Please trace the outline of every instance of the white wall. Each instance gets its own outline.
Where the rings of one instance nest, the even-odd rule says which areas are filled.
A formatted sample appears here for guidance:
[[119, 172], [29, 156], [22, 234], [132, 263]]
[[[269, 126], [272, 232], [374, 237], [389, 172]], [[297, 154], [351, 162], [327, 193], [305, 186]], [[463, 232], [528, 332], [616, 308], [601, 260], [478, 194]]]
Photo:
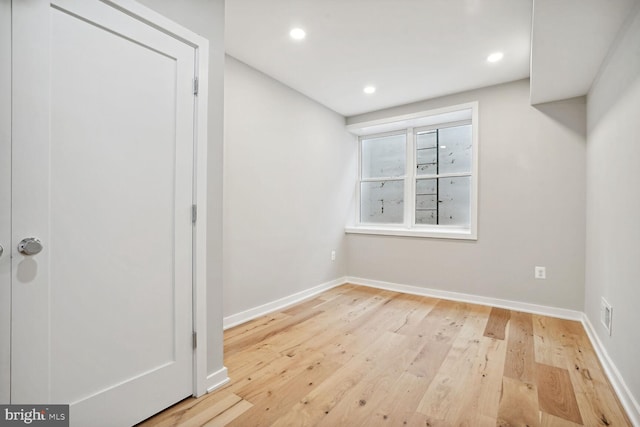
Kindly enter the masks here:
[[[353, 191], [356, 151], [355, 137], [346, 132], [343, 117], [228, 55], [225, 72], [224, 225], [224, 314], [229, 316], [344, 276], [347, 264], [344, 240], [344, 226]], [[336, 250], [337, 261], [330, 260], [330, 250]]]
[[[585, 311], [595, 329], [609, 356], [615, 364], [636, 401], [636, 410], [640, 412], [637, 402], [640, 397], [640, 371], [637, 365], [640, 348], [640, 311], [637, 305], [640, 300], [640, 134], [640, 14], [638, 6], [630, 16], [626, 28], [612, 48], [600, 71], [599, 76], [588, 95], [587, 194], [587, 230]], [[613, 307], [612, 336], [608, 334], [599, 322], [600, 298], [604, 296]]]
[[223, 341], [222, 332], [222, 179], [224, 66], [224, 0], [138, 0], [161, 14], [209, 40], [208, 118], [207, 195], [208, 199], [207, 214], [207, 344], [208, 351], [207, 370], [211, 375], [223, 367], [222, 352]]
[[[529, 104], [529, 80], [514, 82], [349, 118], [349, 124], [479, 100], [479, 192], [478, 241], [469, 241], [360, 235], [352, 234], [348, 238], [349, 275], [355, 277], [577, 310], [582, 310], [584, 294], [585, 164], [585, 99], [581, 98], [533, 107]], [[547, 266], [547, 280], [534, 280], [534, 266]]]

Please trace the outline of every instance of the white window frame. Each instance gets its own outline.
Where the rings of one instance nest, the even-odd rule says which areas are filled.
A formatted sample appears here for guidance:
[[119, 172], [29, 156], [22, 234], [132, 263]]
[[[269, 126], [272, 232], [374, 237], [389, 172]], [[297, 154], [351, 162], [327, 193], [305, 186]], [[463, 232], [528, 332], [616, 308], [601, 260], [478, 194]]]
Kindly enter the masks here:
[[[478, 184], [478, 101], [459, 105], [363, 123], [348, 125], [347, 129], [358, 136], [358, 176], [356, 184], [356, 197], [354, 223], [344, 229], [348, 233], [436, 238], [477, 240]], [[416, 134], [423, 131], [463, 125], [472, 124], [472, 156], [471, 173], [438, 174], [438, 177], [470, 176], [469, 227], [419, 224], [415, 224], [415, 211], [416, 197], [415, 193], [416, 181], [419, 176], [416, 171]], [[393, 180], [404, 180], [404, 220], [402, 224], [360, 223], [361, 211], [361, 182], [384, 180], [382, 178], [362, 179], [362, 139], [406, 133], [406, 159], [404, 176], [393, 177]]]

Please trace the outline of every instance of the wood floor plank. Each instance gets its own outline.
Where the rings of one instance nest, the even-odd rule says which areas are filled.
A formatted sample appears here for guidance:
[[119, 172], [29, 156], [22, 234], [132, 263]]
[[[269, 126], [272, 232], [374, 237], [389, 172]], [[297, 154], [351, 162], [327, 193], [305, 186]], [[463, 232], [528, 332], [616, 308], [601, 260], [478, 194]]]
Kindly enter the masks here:
[[480, 348], [474, 362], [474, 370], [471, 375], [471, 380], [467, 385], [467, 390], [465, 394], [469, 395], [468, 411], [458, 419], [457, 424], [473, 426], [476, 422], [481, 423], [488, 419], [494, 419], [494, 426], [500, 404], [500, 398], [502, 394], [502, 380], [507, 342], [493, 338], [481, 337], [480, 342]]
[[596, 425], [608, 425], [623, 426], [632, 425], [606, 377], [594, 350], [583, 328], [576, 328], [574, 324], [558, 319], [557, 323], [552, 321], [558, 329], [557, 335], [562, 345], [567, 358], [567, 363], [566, 367], [569, 373], [585, 426]]
[[267, 426], [345, 425], [352, 426], [525, 426], [627, 426], [631, 425], [602, 368], [581, 324], [577, 322], [464, 303], [436, 299], [352, 285], [336, 287], [299, 304], [225, 331], [225, 361], [231, 380], [226, 386], [198, 399], [190, 398], [140, 424], [145, 427], [199, 426], [204, 425]]
[[375, 356], [370, 353], [370, 357], [377, 357], [378, 360], [365, 376], [353, 386], [335, 406], [317, 425], [329, 427], [341, 425], [358, 425], [368, 418], [377, 403], [374, 396], [378, 393], [383, 393], [404, 370], [407, 365], [415, 358], [415, 351], [402, 351], [403, 344], [408, 338], [398, 334], [387, 332], [386, 348]]
[[[322, 312], [316, 316], [306, 318], [302, 312], [299, 316], [302, 321], [296, 324], [289, 323], [276, 325], [280, 330], [273, 330], [260, 331], [256, 335], [244, 337], [244, 346], [248, 345], [253, 337], [253, 343], [243, 351], [250, 356], [234, 358], [232, 349], [225, 347], [225, 360], [233, 360], [227, 366], [231, 376], [238, 378], [249, 378], [251, 373], [257, 370], [268, 368], [270, 363], [284, 354], [290, 357], [297, 352], [310, 350], [307, 343], [312, 342], [312, 347], [317, 347], [322, 343], [341, 341], [342, 337], [337, 338], [335, 331], [350, 323], [357, 326], [366, 320], [361, 317], [374, 310], [385, 301], [380, 295], [383, 291], [366, 292], [361, 289], [351, 289], [336, 298], [332, 303], [332, 312]], [[347, 360], [351, 355], [353, 349], [351, 345], [342, 357]], [[334, 312], [342, 313], [342, 316], [333, 316]], [[351, 304], [357, 300], [359, 304]]]
[[[178, 426], [183, 419], [188, 419], [189, 415], [185, 416], [189, 410], [196, 405], [206, 404], [204, 400], [189, 397], [177, 403], [170, 408], [170, 410], [166, 410], [153, 416], [139, 424], [140, 425], [159, 427], [165, 427]], [[220, 394], [220, 399], [227, 395], [225, 394]]]
[[[175, 426], [186, 427], [197, 427], [202, 426], [219, 417], [228, 411], [234, 413], [238, 413], [238, 409], [232, 409], [244, 400], [240, 397], [231, 393], [220, 393], [220, 398], [215, 400], [197, 399], [190, 398], [172, 407], [172, 411], [166, 411], [144, 422], [143, 425], [151, 425], [155, 427], [171, 427]], [[241, 404], [239, 408], [247, 408], [246, 404]]]
[[252, 407], [251, 403], [244, 400], [242, 400], [232, 407], [221, 413], [204, 424], [201, 424], [205, 427], [220, 427], [225, 426], [241, 415]]
[[276, 312], [252, 320], [228, 329], [224, 331], [224, 340], [230, 344], [237, 340], [239, 336], [244, 336], [255, 333], [262, 329], [270, 327], [273, 323], [289, 317], [290, 316], [281, 312]]
[[542, 412], [541, 415], [541, 427], [582, 427], [582, 424], [577, 424], [567, 420]]
[[285, 414], [295, 404], [299, 401], [300, 397], [309, 393], [336, 371], [340, 366], [323, 358], [310, 363], [306, 368], [292, 376], [288, 377], [283, 375], [278, 379], [281, 381], [273, 380], [269, 381], [263, 389], [246, 389], [242, 391], [248, 395], [243, 397], [254, 405], [250, 408], [228, 425], [241, 427], [248, 426], [259, 426], [267, 413], [268, 417], [276, 418]]
[[374, 368], [379, 359], [379, 354], [389, 350], [389, 341], [395, 339], [396, 334], [390, 333], [383, 333], [368, 348], [364, 353], [359, 354], [341, 368], [337, 370], [335, 374], [305, 396], [286, 414], [273, 422], [272, 426], [286, 426], [295, 425], [300, 427], [313, 425], [317, 425], [324, 417], [328, 415], [350, 390], [356, 384]]
[[283, 333], [293, 326], [319, 315], [324, 311], [321, 310], [312, 310], [293, 316], [287, 318], [270, 326], [270, 327], [263, 329], [256, 333], [242, 338], [237, 341], [230, 344], [225, 347], [225, 356], [230, 356], [250, 347], [257, 341], [255, 340], [263, 341], [272, 336]]
[[473, 306], [468, 308], [467, 314], [463, 320], [463, 324], [446, 357], [419, 405], [417, 411], [452, 424], [465, 415], [477, 401], [472, 393], [465, 393], [475, 373], [474, 365], [481, 347], [481, 337], [490, 311], [489, 307]]
[[418, 327], [418, 338], [425, 338], [425, 341], [421, 343], [421, 350], [409, 367], [407, 371], [419, 377], [423, 377], [430, 382], [435, 376], [451, 347], [453, 341], [462, 327], [466, 304], [442, 300], [435, 306], [423, 320]]
[[[567, 369], [574, 389], [577, 402], [585, 425], [622, 425], [622, 426], [631, 424], [611, 387], [583, 327], [579, 322], [542, 316], [542, 320], [546, 326], [546, 333], [547, 340], [553, 343], [557, 349], [555, 359], [556, 365]], [[561, 353], [561, 358], [556, 356]], [[565, 363], [562, 366], [559, 362]]]
[[582, 424], [582, 420], [569, 374], [566, 369], [559, 368], [542, 364], [538, 364], [536, 368], [537, 378], [538, 400], [541, 411], [578, 424]]
[[320, 297], [316, 297], [311, 299], [301, 302], [288, 308], [283, 310], [282, 313], [288, 315], [296, 315], [309, 310], [316, 308], [322, 304], [326, 303], [326, 301]]
[[532, 314], [518, 312], [512, 311], [511, 316], [509, 330], [509, 334], [507, 340], [507, 352], [505, 364], [504, 375], [510, 378], [518, 380], [524, 383], [535, 384], [535, 359], [533, 333]]
[[504, 340], [506, 335], [506, 330], [507, 324], [510, 319], [510, 310], [494, 307], [493, 307], [489, 316], [483, 335], [486, 337], [494, 338]]
[[521, 426], [536, 427], [540, 427], [540, 420], [537, 390], [535, 384], [527, 383], [508, 377], [504, 376], [503, 379], [502, 393], [497, 420], [497, 426], [504, 427]]
[[560, 323], [555, 322], [554, 319], [545, 316], [533, 315], [533, 322], [534, 344], [535, 362], [566, 369], [568, 360], [562, 342], [558, 337], [563, 333], [558, 333], [555, 329]]
[[[199, 427], [205, 425], [207, 425], [217, 418], [216, 424], [220, 425], [221, 419], [227, 419], [232, 414], [235, 416], [250, 407], [251, 405], [240, 397], [230, 393], [228, 396], [212, 404], [207, 405], [206, 409], [200, 411], [193, 416], [180, 423], [180, 426], [185, 427]], [[238, 410], [242, 407], [242, 411]]]

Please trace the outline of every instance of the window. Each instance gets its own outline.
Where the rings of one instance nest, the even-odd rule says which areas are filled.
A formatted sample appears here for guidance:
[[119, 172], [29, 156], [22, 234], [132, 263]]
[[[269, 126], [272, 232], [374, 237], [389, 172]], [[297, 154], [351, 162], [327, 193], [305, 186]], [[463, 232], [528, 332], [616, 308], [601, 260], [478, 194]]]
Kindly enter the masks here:
[[477, 102], [448, 109], [357, 125], [347, 127], [353, 132], [359, 134], [359, 172], [357, 214], [354, 226], [348, 226], [346, 232], [357, 233], [401, 235], [430, 237], [476, 239], [477, 181]]
[[404, 200], [406, 149], [406, 134], [364, 137], [360, 141], [361, 162], [360, 195], [360, 223], [385, 223], [402, 224], [404, 220]]

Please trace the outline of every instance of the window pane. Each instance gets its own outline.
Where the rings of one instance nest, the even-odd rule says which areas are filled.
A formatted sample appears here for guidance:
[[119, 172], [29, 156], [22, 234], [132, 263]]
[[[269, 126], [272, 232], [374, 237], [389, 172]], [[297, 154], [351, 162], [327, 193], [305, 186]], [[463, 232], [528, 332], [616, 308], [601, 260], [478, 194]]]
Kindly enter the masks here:
[[362, 178], [391, 177], [403, 176], [405, 174], [406, 148], [406, 134], [399, 135], [362, 139]]
[[420, 179], [416, 181], [416, 197], [415, 220], [416, 224], [437, 224], [437, 179]]
[[437, 131], [428, 131], [430, 132], [418, 133], [416, 136], [416, 166], [418, 175], [433, 175], [437, 174]]
[[364, 223], [403, 223], [404, 211], [404, 180], [398, 181], [361, 182], [361, 216], [360, 221]]
[[471, 125], [463, 125], [454, 127], [439, 129], [438, 134], [439, 156], [439, 174], [465, 172], [471, 172], [472, 140], [472, 130]]
[[415, 224], [446, 225], [467, 226], [470, 224], [469, 217], [470, 187], [471, 177], [467, 176], [463, 177], [458, 177], [434, 179], [420, 179], [416, 180], [416, 197], [415, 220]]
[[439, 179], [439, 224], [447, 225], [470, 226], [470, 214], [469, 210], [470, 202], [470, 192], [471, 176], [462, 177], [444, 178]]

